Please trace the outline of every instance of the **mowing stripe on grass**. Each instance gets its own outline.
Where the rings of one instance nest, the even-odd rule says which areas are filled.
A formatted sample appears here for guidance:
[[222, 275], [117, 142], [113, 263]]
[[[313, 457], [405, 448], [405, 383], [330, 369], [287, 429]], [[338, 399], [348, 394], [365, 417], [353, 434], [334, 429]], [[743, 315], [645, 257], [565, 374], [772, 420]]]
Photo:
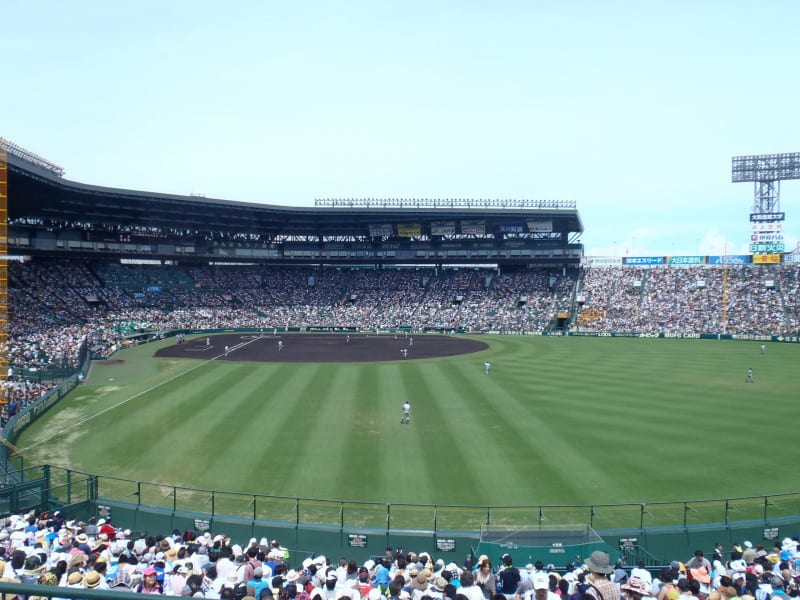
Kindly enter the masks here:
[[[800, 410], [796, 397], [796, 346], [775, 344], [761, 357], [756, 343], [707, 341], [515, 336], [483, 336], [490, 348], [477, 354], [433, 359], [351, 364], [283, 364], [204, 361], [207, 367], [189, 372], [183, 359], [150, 359], [144, 346], [120, 353], [119, 365], [97, 367], [97, 378], [67, 397], [22, 433], [40, 457], [90, 472], [230, 491], [385, 502], [496, 505], [634, 502], [774, 493], [794, 490], [793, 474], [764, 446], [776, 439], [791, 441]], [[400, 425], [400, 406], [407, 397], [412, 403], [412, 425]], [[380, 510], [360, 505], [347, 510], [373, 511], [373, 522], [380, 522]], [[757, 383], [744, 384], [744, 372], [753, 366]], [[484, 375], [483, 360], [492, 361], [492, 374]], [[92, 424], [74, 426], [96, 412]], [[192, 374], [187, 377], [175, 374], [177, 368]], [[119, 403], [141, 395], [136, 402]]]
[[[51, 433], [51, 436], [56, 437], [68, 432], [81, 426], [96, 418], [147, 394], [202, 367], [208, 363], [204, 362], [189, 368], [189, 369], [151, 387], [124, 400], [112, 406], [57, 431]], [[52, 440], [42, 440], [37, 443], [33, 443], [25, 447], [20, 449], [20, 451], [28, 451], [47, 441], [53, 441]]]

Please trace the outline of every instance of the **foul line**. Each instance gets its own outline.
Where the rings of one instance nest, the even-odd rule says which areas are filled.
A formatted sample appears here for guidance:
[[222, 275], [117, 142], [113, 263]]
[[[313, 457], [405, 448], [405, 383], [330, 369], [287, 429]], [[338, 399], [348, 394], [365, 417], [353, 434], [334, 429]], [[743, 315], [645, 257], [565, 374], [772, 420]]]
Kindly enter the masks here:
[[[24, 452], [50, 441], [54, 438], [81, 426], [94, 419], [121, 406], [170, 382], [176, 379], [192, 372], [206, 365], [212, 361], [225, 356], [224, 352], [206, 360], [195, 366], [159, 383], [97, 413], [53, 433], [49, 438], [22, 448], [18, 449], [18, 452]], [[229, 347], [229, 354], [234, 350], [241, 348], [255, 341], [256, 340], [249, 340]]]

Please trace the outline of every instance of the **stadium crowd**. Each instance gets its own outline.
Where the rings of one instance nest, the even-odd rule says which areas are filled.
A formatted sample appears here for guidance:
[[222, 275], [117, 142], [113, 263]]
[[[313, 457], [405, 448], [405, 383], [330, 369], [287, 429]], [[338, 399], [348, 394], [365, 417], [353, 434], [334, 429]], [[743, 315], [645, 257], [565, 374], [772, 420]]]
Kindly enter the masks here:
[[[611, 331], [645, 333], [733, 333], [759, 335], [797, 335], [800, 325], [800, 265], [740, 265], [728, 267], [590, 268], [583, 270], [529, 270], [402, 268], [368, 269], [244, 266], [177, 266], [129, 265], [97, 261], [38, 259], [9, 265], [9, 365], [18, 375], [55, 368], [79, 368], [84, 351], [106, 356], [119, 348], [127, 335], [138, 331], [246, 327], [260, 328], [337, 326], [373, 330], [403, 326], [418, 330], [426, 329], [536, 333], [557, 327], [589, 331]], [[49, 386], [11, 379], [2, 383], [18, 408], [48, 392]], [[8, 403], [3, 408], [4, 418], [8, 418]]]
[[720, 267], [644, 268], [640, 267], [587, 269], [581, 282], [577, 296], [583, 299], [578, 324], [599, 331], [616, 331], [650, 333], [731, 333], [757, 335], [797, 335], [800, 307], [797, 292], [800, 287], [799, 268], [795, 265], [774, 265], [761, 267], [738, 265], [724, 269]]
[[[306, 552], [301, 559], [274, 539], [232, 540], [227, 534], [176, 530], [161, 536], [114, 527], [110, 519], [68, 520], [57, 510], [51, 514], [33, 511], [5, 518], [0, 529], [0, 581], [78, 589], [91, 589], [186, 597], [235, 600], [382, 600], [621, 600], [732, 600], [765, 600], [800, 596], [800, 555], [797, 538], [785, 538], [771, 548], [746, 542], [727, 551], [717, 543], [709, 560], [700, 549], [684, 562], [673, 560], [668, 566], [626, 565], [621, 559], [614, 565], [606, 552], [596, 551], [582, 561], [559, 568], [538, 561], [517, 568], [510, 553], [496, 557], [496, 567], [489, 555], [469, 556], [460, 564], [396, 548], [363, 562], [342, 558], [335, 560]], [[27, 599], [38, 596], [33, 588]]]

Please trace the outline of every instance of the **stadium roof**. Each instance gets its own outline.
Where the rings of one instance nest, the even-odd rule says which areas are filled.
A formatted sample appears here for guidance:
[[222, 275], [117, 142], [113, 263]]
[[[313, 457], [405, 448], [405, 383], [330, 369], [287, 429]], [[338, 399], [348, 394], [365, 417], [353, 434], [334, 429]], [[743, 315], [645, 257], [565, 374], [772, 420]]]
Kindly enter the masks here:
[[8, 159], [9, 181], [9, 223], [31, 220], [81, 222], [112, 227], [151, 227], [200, 231], [248, 233], [271, 236], [321, 236], [369, 235], [369, 225], [377, 223], [417, 223], [423, 226], [433, 221], [486, 219], [486, 234], [496, 233], [504, 223], [532, 221], [552, 221], [553, 232], [567, 237], [583, 232], [583, 225], [574, 203], [543, 202], [539, 207], [494, 205], [484, 202], [474, 207], [460, 200], [449, 206], [350, 206], [346, 205], [301, 207], [251, 203], [192, 196], [184, 196], [98, 186], [71, 181], [39, 165], [9, 152]]

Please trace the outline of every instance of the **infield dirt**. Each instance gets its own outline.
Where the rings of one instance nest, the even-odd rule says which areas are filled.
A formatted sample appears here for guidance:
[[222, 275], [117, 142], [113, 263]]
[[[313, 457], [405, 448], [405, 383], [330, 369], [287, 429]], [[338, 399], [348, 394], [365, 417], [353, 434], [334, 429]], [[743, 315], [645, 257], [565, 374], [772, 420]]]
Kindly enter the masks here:
[[[372, 362], [423, 359], [472, 353], [488, 349], [488, 343], [453, 336], [437, 335], [410, 336], [389, 334], [311, 334], [281, 334], [260, 336], [256, 334], [222, 334], [198, 337], [160, 349], [154, 355], [158, 357], [174, 357], [257, 362]], [[225, 346], [229, 349], [226, 357]]]

